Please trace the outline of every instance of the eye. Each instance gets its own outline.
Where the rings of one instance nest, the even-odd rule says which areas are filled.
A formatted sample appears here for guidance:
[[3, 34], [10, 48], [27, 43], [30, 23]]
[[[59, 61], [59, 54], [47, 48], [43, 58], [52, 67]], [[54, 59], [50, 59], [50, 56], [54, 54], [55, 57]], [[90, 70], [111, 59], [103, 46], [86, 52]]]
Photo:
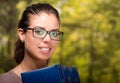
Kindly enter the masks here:
[[45, 33], [45, 31], [43, 30], [35, 30], [35, 34], [38, 35], [44, 35]]
[[51, 31], [53, 32], [50, 32], [51, 37], [58, 37], [59, 33], [55, 31]]

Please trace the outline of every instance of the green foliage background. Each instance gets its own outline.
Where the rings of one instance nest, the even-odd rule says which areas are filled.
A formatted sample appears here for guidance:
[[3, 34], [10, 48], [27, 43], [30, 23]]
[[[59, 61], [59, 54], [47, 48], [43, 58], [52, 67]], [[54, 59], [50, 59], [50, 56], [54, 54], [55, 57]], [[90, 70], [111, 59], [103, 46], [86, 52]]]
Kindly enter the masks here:
[[22, 12], [26, 6], [31, 4], [33, 3], [42, 2], [46, 2], [51, 4], [59, 10], [61, 19], [61, 30], [65, 32], [63, 40], [60, 43], [57, 49], [50, 62], [50, 65], [57, 64], [59, 63], [65, 65], [76, 66], [78, 69], [80, 75], [81, 83], [120, 83], [120, 65], [119, 67], [120, 61], [120, 9], [120, 1], [118, 0], [0, 0], [0, 73], [6, 72], [12, 68], [16, 65], [12, 58], [13, 55], [14, 45], [17, 35], [16, 36], [17, 24]]

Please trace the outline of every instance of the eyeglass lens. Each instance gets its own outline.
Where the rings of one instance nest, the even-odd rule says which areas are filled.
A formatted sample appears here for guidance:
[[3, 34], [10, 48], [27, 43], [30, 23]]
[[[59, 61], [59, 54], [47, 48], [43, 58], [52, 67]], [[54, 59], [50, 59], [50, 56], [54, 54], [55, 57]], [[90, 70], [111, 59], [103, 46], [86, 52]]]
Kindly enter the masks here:
[[48, 33], [50, 37], [50, 38], [54, 40], [60, 40], [62, 37], [63, 33], [59, 31], [47, 31], [43, 29], [38, 28], [40, 29], [34, 28], [34, 35], [35, 37], [44, 38]]

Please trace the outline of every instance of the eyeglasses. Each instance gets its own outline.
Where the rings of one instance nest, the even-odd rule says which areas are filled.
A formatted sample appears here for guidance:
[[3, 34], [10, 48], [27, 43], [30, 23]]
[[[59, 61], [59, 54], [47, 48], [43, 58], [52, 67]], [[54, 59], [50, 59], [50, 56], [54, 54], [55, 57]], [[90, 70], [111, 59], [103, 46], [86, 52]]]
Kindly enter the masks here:
[[38, 38], [45, 38], [48, 33], [49, 35], [52, 40], [59, 41], [62, 39], [64, 33], [60, 31], [56, 30], [47, 31], [45, 30], [41, 27], [37, 27], [33, 28], [25, 28], [22, 30], [32, 30], [33, 37]]

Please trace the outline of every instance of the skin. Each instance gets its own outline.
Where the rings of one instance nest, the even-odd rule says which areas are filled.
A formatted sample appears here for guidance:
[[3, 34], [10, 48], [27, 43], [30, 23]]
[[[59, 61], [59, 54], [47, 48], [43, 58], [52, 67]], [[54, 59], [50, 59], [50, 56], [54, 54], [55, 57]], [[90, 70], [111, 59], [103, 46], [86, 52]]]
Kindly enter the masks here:
[[[18, 31], [18, 35], [21, 41], [22, 40], [25, 44], [25, 56], [22, 62], [17, 66], [13, 69], [13, 73], [14, 72], [21, 78], [20, 73], [36, 69], [41, 68], [45, 66], [46, 66], [46, 60], [50, 59], [56, 48], [58, 43], [58, 41], [51, 40], [49, 35], [48, 34], [42, 39], [38, 38], [34, 38], [32, 34], [32, 30], [27, 30], [27, 31], [25, 34], [21, 28], [19, 28]], [[60, 27], [58, 19], [53, 15], [55, 14], [48, 14], [43, 12], [38, 15], [30, 15], [29, 18], [29, 26], [30, 28], [34, 28], [35, 26], [39, 26], [44, 27], [44, 29], [48, 31], [55, 30], [59, 30], [59, 26]]]

